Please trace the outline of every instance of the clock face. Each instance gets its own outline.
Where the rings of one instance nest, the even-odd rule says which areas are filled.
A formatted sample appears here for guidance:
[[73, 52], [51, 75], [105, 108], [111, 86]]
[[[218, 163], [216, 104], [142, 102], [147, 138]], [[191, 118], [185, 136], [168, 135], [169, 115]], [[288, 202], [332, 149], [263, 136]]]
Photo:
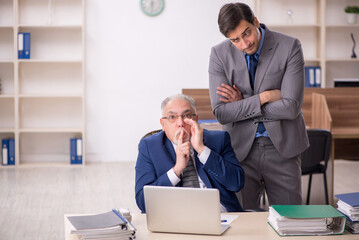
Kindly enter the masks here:
[[156, 16], [160, 14], [163, 11], [164, 7], [164, 0], [140, 0], [140, 6], [142, 10], [146, 15], [151, 16]]

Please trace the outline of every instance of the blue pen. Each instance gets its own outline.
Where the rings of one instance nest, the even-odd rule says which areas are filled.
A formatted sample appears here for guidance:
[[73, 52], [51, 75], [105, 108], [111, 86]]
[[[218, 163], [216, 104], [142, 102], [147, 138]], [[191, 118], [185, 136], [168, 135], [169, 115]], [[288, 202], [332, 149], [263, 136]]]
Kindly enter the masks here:
[[227, 220], [221, 220], [221, 222], [227, 222]]

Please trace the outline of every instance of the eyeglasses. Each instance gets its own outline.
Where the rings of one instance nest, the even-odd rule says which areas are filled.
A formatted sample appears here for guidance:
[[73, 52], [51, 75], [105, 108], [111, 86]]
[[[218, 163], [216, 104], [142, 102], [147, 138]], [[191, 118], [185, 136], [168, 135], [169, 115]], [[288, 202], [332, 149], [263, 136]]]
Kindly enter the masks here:
[[172, 123], [176, 121], [180, 116], [183, 120], [188, 119], [193, 119], [196, 115], [197, 114], [189, 113], [185, 113], [181, 115], [177, 115], [171, 114], [166, 117], [162, 117], [162, 119], [166, 119], [170, 122]]

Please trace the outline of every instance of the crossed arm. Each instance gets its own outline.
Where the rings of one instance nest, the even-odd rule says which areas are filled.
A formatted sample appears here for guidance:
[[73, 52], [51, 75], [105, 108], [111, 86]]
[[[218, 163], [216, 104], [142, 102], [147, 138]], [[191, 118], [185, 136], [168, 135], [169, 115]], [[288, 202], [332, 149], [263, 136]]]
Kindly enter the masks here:
[[286, 64], [283, 68], [283, 73], [280, 79], [270, 79], [265, 75], [263, 81], [271, 81], [280, 83], [280, 88], [276, 89], [268, 89], [252, 96], [243, 97], [242, 93], [236, 85], [230, 83], [228, 71], [236, 71], [231, 69], [229, 70], [225, 68], [225, 62], [219, 58], [214, 48], [212, 51], [210, 61], [210, 91], [212, 106], [216, 117], [220, 123], [225, 124], [244, 120], [248, 120], [248, 115], [253, 114], [251, 118], [258, 118], [262, 117], [270, 119], [270, 121], [274, 121], [287, 119], [291, 120], [296, 118], [300, 112], [304, 93], [304, 61], [301, 46], [298, 40], [295, 39], [286, 60]]

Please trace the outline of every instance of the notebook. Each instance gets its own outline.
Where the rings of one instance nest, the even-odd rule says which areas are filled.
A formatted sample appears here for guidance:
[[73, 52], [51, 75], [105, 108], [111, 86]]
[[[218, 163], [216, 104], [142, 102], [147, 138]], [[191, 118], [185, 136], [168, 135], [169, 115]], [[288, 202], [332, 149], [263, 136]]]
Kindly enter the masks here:
[[196, 234], [220, 235], [229, 228], [229, 224], [221, 223], [220, 202], [219, 192], [218, 189], [198, 188], [172, 187], [154, 186], [144, 186], [144, 194], [146, 211], [147, 225], [148, 230], [155, 232], [189, 233]]

